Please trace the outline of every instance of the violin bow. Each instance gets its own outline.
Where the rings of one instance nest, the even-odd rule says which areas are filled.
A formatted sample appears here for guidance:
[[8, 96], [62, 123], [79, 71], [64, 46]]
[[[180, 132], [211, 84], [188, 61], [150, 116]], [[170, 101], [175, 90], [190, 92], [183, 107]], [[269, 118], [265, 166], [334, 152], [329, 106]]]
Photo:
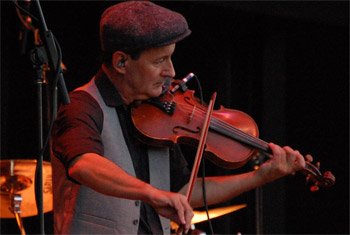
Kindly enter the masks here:
[[208, 132], [211, 118], [212, 117], [213, 109], [216, 97], [216, 92], [214, 92], [209, 104], [208, 109], [202, 130], [200, 141], [198, 146], [196, 155], [193, 168], [192, 169], [189, 185], [186, 195], [188, 202], [190, 202], [191, 197], [194, 184], [195, 180], [196, 179], [200, 163], [202, 158]]
[[[207, 136], [212, 115], [215, 101], [216, 97], [216, 91], [212, 96], [209, 104], [208, 109], [202, 130], [200, 139], [195, 158], [194, 163], [191, 174], [189, 184], [186, 195], [187, 201], [190, 202], [195, 180], [197, 176], [198, 171], [203, 154]], [[182, 230], [182, 226], [178, 228], [180, 229], [178, 230]], [[179, 234], [178, 231], [177, 234]]]

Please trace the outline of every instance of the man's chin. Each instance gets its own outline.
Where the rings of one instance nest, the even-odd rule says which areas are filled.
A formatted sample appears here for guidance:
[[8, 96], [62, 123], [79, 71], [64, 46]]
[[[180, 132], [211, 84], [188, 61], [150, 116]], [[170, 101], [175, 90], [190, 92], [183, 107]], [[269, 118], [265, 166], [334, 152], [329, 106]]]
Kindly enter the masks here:
[[159, 97], [162, 93], [163, 91], [163, 87], [161, 84], [160, 86], [154, 89], [153, 90], [151, 96], [153, 98]]

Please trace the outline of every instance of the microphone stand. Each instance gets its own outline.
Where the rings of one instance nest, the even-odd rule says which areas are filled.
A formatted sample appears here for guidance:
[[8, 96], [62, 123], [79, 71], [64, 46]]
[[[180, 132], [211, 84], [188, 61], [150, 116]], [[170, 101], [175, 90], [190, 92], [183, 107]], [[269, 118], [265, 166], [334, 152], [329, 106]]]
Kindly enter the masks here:
[[[42, 64], [48, 62], [50, 67], [53, 72], [52, 74], [56, 74], [58, 79], [57, 84], [62, 100], [62, 104], [69, 104], [70, 102], [67, 89], [64, 82], [62, 71], [61, 62], [60, 62], [53, 34], [47, 27], [40, 5], [39, 0], [35, 0], [36, 5], [39, 15], [40, 23], [41, 37], [44, 43], [44, 47], [39, 47], [34, 51], [35, 55], [32, 55], [33, 67], [36, 71], [37, 96], [38, 102], [37, 112], [38, 118], [38, 143], [39, 152], [37, 162], [35, 177], [35, 194], [38, 211], [39, 218], [40, 222], [40, 234], [44, 234], [44, 222], [43, 199], [43, 156], [44, 152], [43, 145], [43, 133], [42, 94], [43, 72], [43, 68]], [[54, 111], [57, 107], [52, 107]], [[52, 81], [56, 81], [55, 77]], [[55, 87], [57, 82], [54, 82]], [[54, 93], [57, 91], [55, 89]]]
[[[254, 190], [255, 192], [255, 234], [259, 235], [263, 234], [263, 187], [259, 187]], [[260, 153], [256, 155], [251, 159], [251, 165], [254, 170], [257, 170], [260, 166], [268, 157], [263, 154], [264, 153]]]
[[38, 47], [33, 50], [31, 56], [31, 60], [33, 64], [33, 69], [35, 72], [35, 83], [37, 87], [36, 91], [37, 101], [37, 107], [38, 129], [38, 155], [36, 168], [35, 175], [35, 195], [38, 212], [40, 223], [40, 233], [44, 234], [43, 196], [43, 171], [42, 173], [43, 164], [43, 112], [42, 85], [44, 81], [43, 64], [47, 63], [47, 59], [46, 55], [43, 50], [43, 47]]

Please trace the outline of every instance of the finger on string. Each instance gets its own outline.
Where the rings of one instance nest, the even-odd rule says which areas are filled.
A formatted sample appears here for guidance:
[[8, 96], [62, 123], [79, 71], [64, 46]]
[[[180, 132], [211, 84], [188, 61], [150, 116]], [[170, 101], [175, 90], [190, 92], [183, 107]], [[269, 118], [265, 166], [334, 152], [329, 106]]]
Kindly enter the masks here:
[[279, 159], [285, 154], [284, 150], [279, 146], [273, 143], [269, 143], [269, 146], [271, 149], [274, 157], [277, 157]]

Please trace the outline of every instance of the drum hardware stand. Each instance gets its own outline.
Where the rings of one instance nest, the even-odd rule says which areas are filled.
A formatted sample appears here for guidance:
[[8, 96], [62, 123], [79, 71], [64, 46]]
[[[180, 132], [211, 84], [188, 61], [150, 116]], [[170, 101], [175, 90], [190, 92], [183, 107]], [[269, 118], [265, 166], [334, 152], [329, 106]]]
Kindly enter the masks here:
[[1, 192], [8, 195], [11, 203], [9, 208], [8, 209], [14, 214], [19, 228], [21, 233], [21, 235], [25, 235], [26, 233], [24, 228], [22, 219], [21, 214], [21, 210], [22, 196], [16, 192], [26, 189], [32, 184], [32, 182], [28, 177], [21, 175], [14, 175], [14, 163], [15, 162], [11, 161], [10, 166], [10, 175], [8, 176], [2, 176]]
[[[19, 228], [21, 235], [25, 234], [22, 218], [32, 216], [38, 215], [37, 207], [34, 189], [35, 175], [37, 160], [15, 159], [17, 160], [0, 160], [0, 187], [1, 197], [0, 218], [15, 218]], [[43, 169], [44, 191], [43, 191], [45, 202], [44, 212], [52, 211], [53, 204], [51, 179], [52, 175], [52, 170], [51, 163], [47, 162], [43, 162]]]
[[24, 228], [22, 219], [21, 214], [21, 206], [22, 198], [20, 194], [16, 194], [10, 193], [11, 206], [10, 207], [11, 212], [15, 215], [17, 223], [21, 233], [21, 235], [25, 235], [26, 233]]

